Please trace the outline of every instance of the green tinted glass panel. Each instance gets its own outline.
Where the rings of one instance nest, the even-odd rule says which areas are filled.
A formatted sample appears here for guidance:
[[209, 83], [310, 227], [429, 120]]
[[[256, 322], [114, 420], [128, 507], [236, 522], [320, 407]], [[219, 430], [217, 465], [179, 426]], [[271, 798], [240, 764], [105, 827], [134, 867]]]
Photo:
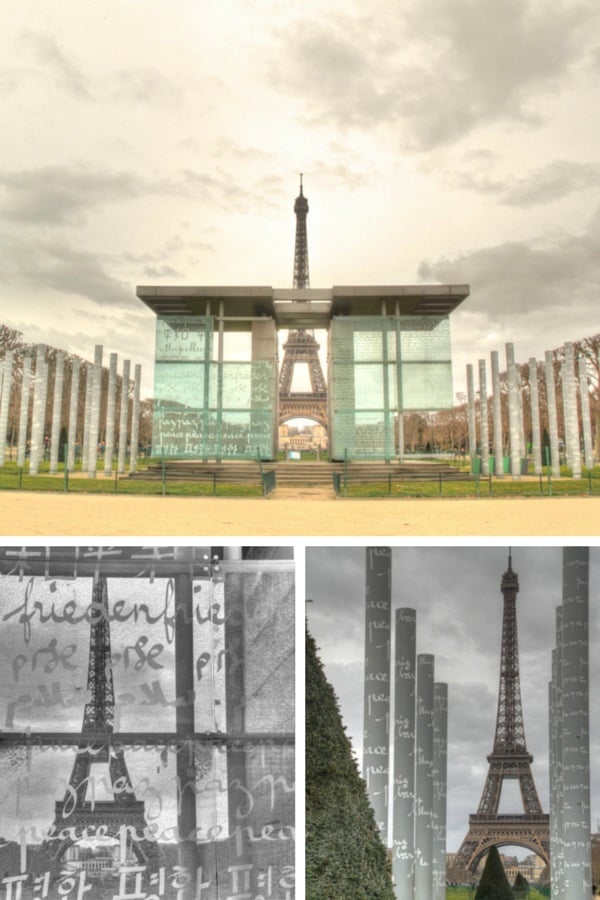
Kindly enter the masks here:
[[450, 362], [445, 363], [407, 363], [402, 366], [402, 394], [404, 398], [403, 410], [434, 410], [451, 408], [453, 399], [452, 371]]
[[212, 338], [212, 318], [196, 316], [158, 316], [156, 323], [156, 352], [155, 357], [157, 361], [173, 361], [180, 360], [195, 361], [210, 358]]
[[450, 361], [451, 357], [450, 323], [447, 317], [422, 316], [408, 317], [399, 317], [400, 355], [402, 362], [425, 361]]

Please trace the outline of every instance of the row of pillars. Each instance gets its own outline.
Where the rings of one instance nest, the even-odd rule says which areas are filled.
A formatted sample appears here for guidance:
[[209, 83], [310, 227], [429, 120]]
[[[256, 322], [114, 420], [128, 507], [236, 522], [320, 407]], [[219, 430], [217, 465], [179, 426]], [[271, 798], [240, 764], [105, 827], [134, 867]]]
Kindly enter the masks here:
[[[581, 356], [577, 359], [578, 378], [575, 373], [575, 356], [573, 343], [566, 343], [561, 372], [563, 399], [563, 433], [565, 441], [566, 461], [574, 477], [579, 478], [582, 472], [577, 389], [578, 379], [585, 466], [589, 470], [593, 467], [593, 450], [587, 364], [585, 357]], [[502, 476], [504, 451], [501, 403], [499, 359], [498, 351], [491, 351], [492, 396], [492, 435], [489, 434], [488, 413], [488, 388], [486, 362], [483, 358], [478, 361], [479, 378], [481, 469], [482, 474]], [[506, 368], [508, 384], [508, 420], [510, 473], [517, 478], [522, 473], [520, 461], [528, 457], [523, 418], [523, 398], [519, 366], [515, 361], [514, 344], [506, 343]], [[553, 351], [546, 351], [544, 362], [544, 374], [546, 389], [551, 472], [554, 477], [560, 477], [560, 450]], [[547, 461], [542, 459], [542, 450], [538, 380], [538, 363], [535, 357], [528, 359], [532, 432], [531, 447], [535, 474], [539, 475]], [[473, 365], [467, 366], [467, 398], [469, 455], [473, 459], [477, 452], [477, 437], [474, 376]], [[493, 446], [494, 472], [490, 472], [488, 448]]]
[[[78, 420], [80, 378], [82, 365], [78, 359], [72, 359], [72, 373], [68, 419], [67, 453], [64, 466], [71, 473], [75, 467], [75, 447], [82, 432], [82, 469], [91, 478], [96, 478], [98, 459], [98, 441], [101, 430], [105, 432], [104, 466], [105, 476], [112, 473], [115, 456], [119, 475], [125, 472], [128, 437], [130, 360], [123, 360], [121, 401], [118, 429], [118, 451], [116, 440], [117, 353], [110, 353], [105, 428], [101, 429], [102, 371], [103, 345], [95, 345], [94, 363], [84, 363], [86, 374], [84, 422]], [[46, 345], [40, 343], [36, 348], [35, 359], [26, 355], [23, 361], [17, 451], [17, 465], [24, 468], [27, 452], [28, 435], [30, 433], [29, 474], [37, 475], [46, 449], [46, 419], [49, 364], [46, 359]], [[50, 474], [57, 474], [58, 468], [64, 377], [65, 354], [61, 350], [55, 355], [54, 388], [52, 402], [51, 432], [49, 438]], [[0, 466], [6, 461], [8, 415], [13, 374], [14, 352], [8, 350], [0, 367]], [[131, 473], [136, 470], [139, 433], [141, 365], [137, 364], [134, 369], [133, 405], [129, 438], [131, 448], [129, 465]]]
[[[365, 677], [363, 775], [384, 846], [392, 846], [392, 871], [396, 896], [408, 900], [444, 900], [446, 875], [447, 709], [447, 684], [434, 683], [434, 657], [429, 654], [416, 654], [416, 611], [409, 608], [395, 609], [394, 665], [391, 660], [391, 548], [366, 548]], [[393, 725], [393, 776], [390, 777], [390, 686], [392, 677], [395, 683]], [[388, 834], [390, 816], [393, 834]]]
[[570, 547], [563, 550], [563, 599], [556, 611], [556, 646], [552, 653], [552, 680], [549, 685], [550, 839], [552, 897], [558, 900], [588, 900], [592, 891], [591, 862], [589, 724], [589, 548]]

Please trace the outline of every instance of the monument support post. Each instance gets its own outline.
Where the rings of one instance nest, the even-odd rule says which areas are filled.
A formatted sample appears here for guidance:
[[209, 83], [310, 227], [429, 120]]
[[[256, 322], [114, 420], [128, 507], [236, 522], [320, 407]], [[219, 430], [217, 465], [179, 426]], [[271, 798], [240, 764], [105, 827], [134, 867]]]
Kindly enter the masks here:
[[491, 358], [492, 385], [493, 399], [493, 436], [495, 467], [495, 476], [502, 477], [504, 473], [503, 459], [504, 455], [501, 400], [499, 372], [499, 356], [498, 351], [491, 351]]
[[32, 358], [29, 354], [25, 354], [23, 361], [23, 367], [21, 389], [18, 441], [17, 454], [17, 464], [18, 468], [22, 468], [25, 464], [27, 443], [27, 435], [29, 416], [29, 408], [31, 389], [31, 380]]
[[490, 442], [489, 437], [488, 407], [487, 396], [487, 385], [486, 366], [484, 358], [478, 361], [479, 367], [480, 423], [481, 445], [481, 455], [482, 463], [481, 470], [482, 474], [486, 476], [490, 474], [489, 469], [489, 446]]
[[434, 684], [434, 657], [429, 654], [418, 654], [417, 659], [417, 672], [416, 691], [417, 701], [416, 712], [415, 789], [415, 900], [433, 900], [433, 755], [434, 751], [433, 728]]
[[12, 371], [14, 354], [12, 350], [7, 350], [4, 357], [3, 368], [2, 387], [0, 399], [0, 466], [3, 466], [6, 458], [6, 439], [8, 424], [8, 417], [12, 379]]
[[73, 359], [72, 363], [71, 378], [70, 404], [69, 411], [67, 466], [69, 472], [74, 471], [76, 454], [75, 454], [78, 431], [78, 418], [80, 371], [80, 363], [79, 359]]
[[434, 900], [445, 900], [446, 894], [446, 826], [447, 804], [447, 735], [448, 713], [448, 686], [444, 683], [434, 683], [433, 732], [434, 747], [433, 762], [433, 886]]
[[521, 430], [519, 425], [520, 411], [518, 394], [519, 390], [519, 377], [514, 358], [514, 347], [513, 343], [506, 343], [506, 356], [508, 391], [509, 435], [511, 467], [512, 478], [520, 478], [521, 470]]
[[113, 352], [110, 354], [109, 363], [109, 373], [107, 393], [106, 425], [105, 432], [105, 447], [104, 474], [109, 477], [112, 473], [112, 467], [115, 445], [115, 416], [116, 396], [117, 354]]
[[414, 836], [415, 818], [414, 814], [415, 792], [415, 725], [416, 699], [415, 694], [416, 672], [416, 610], [407, 608], [396, 609], [395, 618], [395, 659], [394, 750], [392, 864], [392, 873], [398, 900], [412, 900], [414, 893]]
[[33, 475], [38, 475], [40, 459], [42, 453], [45, 418], [46, 384], [46, 369], [45, 358], [46, 348], [45, 344], [38, 344], [36, 351], [36, 361], [32, 418], [29, 473]]
[[590, 778], [589, 749], [589, 547], [564, 547], [563, 552], [563, 590], [561, 634], [557, 639], [561, 648], [560, 695], [561, 709], [561, 767], [563, 791], [562, 818], [564, 877], [565, 894], [571, 900], [584, 900], [590, 896], [592, 883], [591, 878]]
[[542, 461], [541, 440], [538, 385], [537, 360], [532, 356], [529, 360], [530, 405], [531, 409], [532, 433], [532, 445], [534, 468], [535, 475], [542, 474]]
[[130, 464], [130, 473], [136, 473], [138, 456], [139, 434], [140, 401], [141, 379], [141, 364], [136, 364], [134, 368], [134, 388], [132, 412], [131, 431]]
[[468, 421], [468, 446], [469, 456], [472, 463], [476, 456], [477, 450], [476, 419], [475, 415], [474, 392], [474, 383], [473, 366], [467, 363], [467, 399]]
[[125, 474], [127, 442], [127, 430], [129, 406], [130, 361], [126, 359], [123, 362], [123, 370], [121, 388], [120, 415], [119, 424], [118, 470], [118, 474]]
[[364, 725], [363, 776], [384, 846], [388, 847], [387, 822], [388, 818], [389, 770], [390, 678], [391, 598], [391, 549], [386, 547], [367, 547], [366, 552], [365, 646]]
[[103, 349], [102, 345], [95, 345], [93, 373], [92, 380], [92, 393], [90, 409], [88, 446], [87, 475], [91, 478], [96, 478], [97, 474], [97, 464], [101, 397], [102, 379], [102, 363]]
[[577, 405], [577, 395], [574, 362], [574, 349], [572, 343], [566, 342], [565, 347], [565, 356], [562, 368], [563, 404], [564, 412], [565, 442], [567, 458], [567, 465], [571, 468], [573, 477], [581, 478], [581, 459]]
[[545, 356], [545, 373], [549, 431], [552, 472], [553, 477], [560, 477], [560, 462], [557, 409], [556, 400], [556, 393], [554, 371], [554, 360], [552, 351], [546, 351]]
[[62, 402], [64, 378], [64, 352], [58, 351], [55, 357], [55, 376], [53, 398], [52, 421], [50, 444], [50, 474], [56, 474], [58, 470], [59, 444], [60, 442], [60, 428], [62, 408]]
[[593, 448], [590, 409], [590, 403], [587, 368], [587, 359], [581, 354], [578, 359], [578, 369], [581, 410], [584, 444], [584, 461], [585, 467], [589, 470], [593, 468]]

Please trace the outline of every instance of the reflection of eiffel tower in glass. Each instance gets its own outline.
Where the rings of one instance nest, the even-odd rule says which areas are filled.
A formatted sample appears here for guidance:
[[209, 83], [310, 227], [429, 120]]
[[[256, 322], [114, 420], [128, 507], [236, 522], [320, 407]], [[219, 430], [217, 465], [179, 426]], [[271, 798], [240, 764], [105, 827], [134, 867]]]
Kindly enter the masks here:
[[[53, 870], [56, 871], [64, 854], [87, 829], [87, 835], [91, 837], [101, 828], [105, 838], [119, 839], [121, 826], [131, 827], [140, 838], [129, 843], [139, 863], [153, 870], [157, 865], [161, 854], [157, 844], [142, 837], [147, 826], [143, 802], [136, 800], [129, 776], [122, 746], [113, 746], [110, 737], [113, 733], [115, 705], [111, 660], [111, 649], [108, 598], [106, 577], [96, 575], [92, 598], [89, 659], [87, 686], [89, 698], [84, 710], [81, 740], [64, 799], [55, 803], [54, 835], [69, 831], [64, 839], [45, 842], [43, 849], [52, 860]], [[107, 764], [112, 794], [112, 800], [85, 799], [96, 789], [91, 770], [96, 763]]]
[[[519, 590], [518, 576], [512, 569], [512, 561], [509, 553], [508, 568], [502, 577], [501, 590], [504, 597], [499, 691], [496, 730], [493, 751], [488, 757], [489, 768], [477, 814], [469, 816], [469, 830], [453, 862], [454, 866], [475, 871], [478, 863], [492, 845], [515, 845], [528, 849], [549, 863], [549, 816], [543, 813], [531, 770], [532, 756], [526, 747], [520, 685], [516, 606], [516, 597]], [[517, 780], [519, 784], [524, 813], [499, 814], [502, 787], [505, 780]]]
[[[279, 422], [281, 423], [295, 417], [305, 417], [313, 419], [326, 427], [328, 422], [327, 405], [327, 389], [318, 354], [319, 346], [311, 329], [294, 329], [289, 332], [287, 341], [284, 345], [284, 354], [279, 377]], [[300, 192], [295, 201], [296, 229], [294, 263], [294, 289], [309, 289], [309, 271], [307, 233], [308, 202], [303, 193], [302, 176], [300, 176]], [[311, 390], [302, 392], [292, 391], [294, 368], [296, 363], [307, 364]]]

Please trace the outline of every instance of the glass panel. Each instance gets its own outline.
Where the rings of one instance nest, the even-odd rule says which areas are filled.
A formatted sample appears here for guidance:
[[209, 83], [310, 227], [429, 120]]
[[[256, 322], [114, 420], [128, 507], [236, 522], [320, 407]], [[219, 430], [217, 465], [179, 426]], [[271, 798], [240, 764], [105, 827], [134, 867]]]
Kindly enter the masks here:
[[410, 363], [402, 365], [402, 388], [405, 410], [434, 410], [451, 408], [453, 399], [452, 371], [450, 362], [445, 363]]
[[158, 316], [156, 323], [156, 361], [194, 361], [210, 358], [212, 331], [212, 317], [186, 316]]
[[179, 406], [183, 406], [194, 409], [201, 409], [204, 404], [204, 387], [205, 363], [158, 362], [155, 367], [154, 395], [156, 400], [173, 401]]
[[400, 341], [400, 357], [402, 361], [450, 361], [451, 357], [450, 325], [448, 317], [416, 316], [414, 317], [399, 317]]

